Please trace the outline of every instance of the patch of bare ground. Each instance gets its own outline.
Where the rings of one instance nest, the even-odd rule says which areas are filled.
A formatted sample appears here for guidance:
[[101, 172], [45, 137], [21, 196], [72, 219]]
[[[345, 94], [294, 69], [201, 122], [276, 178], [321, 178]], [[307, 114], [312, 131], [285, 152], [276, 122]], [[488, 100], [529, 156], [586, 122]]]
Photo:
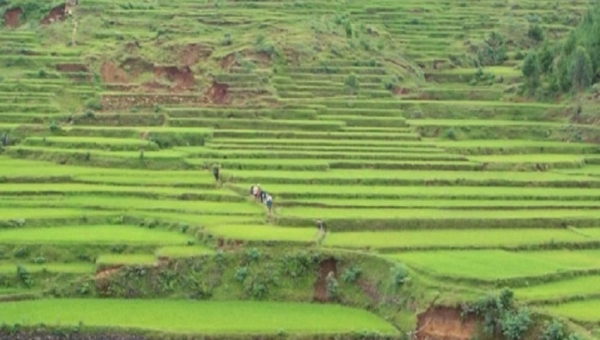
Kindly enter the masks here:
[[118, 67], [112, 62], [108, 61], [103, 63], [100, 70], [101, 80], [106, 83], [129, 83], [130, 81], [129, 75], [122, 69]]
[[54, 22], [65, 20], [67, 15], [66, 4], [64, 3], [51, 9], [49, 13], [42, 19], [40, 23], [43, 25], [48, 25]]
[[318, 277], [314, 285], [314, 301], [323, 302], [327, 302], [329, 299], [327, 293], [327, 277], [331, 272], [337, 278], [337, 261], [333, 258], [329, 258], [321, 261], [319, 268]]
[[16, 7], [16, 8], [9, 9], [5, 11], [4, 16], [4, 22], [6, 27], [11, 28], [18, 28], [20, 24], [20, 17], [23, 11], [20, 7]]
[[179, 92], [193, 89], [195, 86], [195, 80], [193, 72], [189, 66], [180, 67], [174, 66], [154, 66], [154, 73], [155, 77], [165, 79], [175, 84], [173, 91]]
[[96, 281], [106, 279], [117, 273], [123, 266], [119, 265], [120, 266], [114, 266], [102, 268], [101, 269], [99, 268], [96, 273], [95, 277]]
[[441, 60], [434, 60], [433, 63], [433, 69], [437, 69], [436, 70], [444, 68], [444, 67], [447, 63], [447, 60], [443, 60], [443, 59]]
[[229, 94], [229, 85], [227, 84], [219, 83], [214, 80], [208, 92], [208, 96], [212, 103], [219, 104], [227, 104], [231, 102], [231, 98]]
[[250, 53], [246, 55], [249, 59], [255, 62], [259, 65], [264, 66], [268, 66], [271, 64], [272, 60], [271, 55], [267, 53], [263, 52], [256, 52], [254, 53]]
[[232, 54], [229, 54], [220, 61], [220, 65], [222, 69], [227, 70], [234, 66], [239, 66], [239, 64], [236, 60], [235, 54], [231, 53]]
[[211, 47], [200, 44], [187, 44], [183, 49], [180, 54], [180, 64], [187, 66], [191, 66], [195, 65], [199, 62], [207, 59], [212, 55], [213, 51]]
[[476, 331], [477, 325], [476, 319], [472, 316], [467, 316], [463, 321], [460, 308], [435, 306], [430, 308], [426, 311], [418, 315], [416, 338], [418, 340], [468, 340], [472, 338]]

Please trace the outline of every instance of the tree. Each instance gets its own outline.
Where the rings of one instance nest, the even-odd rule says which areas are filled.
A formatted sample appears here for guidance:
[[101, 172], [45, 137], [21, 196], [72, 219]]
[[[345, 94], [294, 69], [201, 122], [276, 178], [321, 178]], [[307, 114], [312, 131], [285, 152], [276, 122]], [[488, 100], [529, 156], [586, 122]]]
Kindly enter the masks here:
[[503, 63], [507, 59], [505, 42], [504, 38], [500, 33], [496, 32], [491, 32], [487, 39], [483, 43], [482, 45], [478, 47], [478, 58], [480, 65], [484, 66], [499, 65]]
[[538, 57], [540, 66], [540, 70], [542, 74], [550, 74], [553, 70], [554, 55], [550, 48], [548, 44], [547, 43], [543, 45], [541, 49], [538, 53]]
[[572, 76], [573, 88], [576, 92], [580, 92], [590, 86], [594, 77], [593, 67], [591, 59], [589, 55], [586, 50], [582, 46], [578, 46], [575, 52], [572, 67]]
[[534, 93], [538, 87], [540, 83], [540, 74], [541, 76], [540, 62], [536, 53], [529, 53], [525, 59], [522, 69], [522, 72], [526, 79], [527, 85], [527, 89], [531, 92], [529, 93]]

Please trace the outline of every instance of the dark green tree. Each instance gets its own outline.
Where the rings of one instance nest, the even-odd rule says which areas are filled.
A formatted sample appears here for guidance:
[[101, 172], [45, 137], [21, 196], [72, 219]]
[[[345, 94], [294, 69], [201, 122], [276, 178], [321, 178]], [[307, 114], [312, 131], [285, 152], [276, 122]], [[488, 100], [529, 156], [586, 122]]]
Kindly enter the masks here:
[[594, 75], [592, 62], [590, 57], [586, 50], [582, 46], [578, 46], [575, 52], [572, 65], [572, 77], [573, 89], [577, 92], [584, 90], [591, 85]]
[[540, 62], [536, 53], [529, 53], [525, 59], [522, 69], [522, 72], [525, 77], [527, 90], [532, 94], [536, 91], [540, 84], [540, 79], [541, 73]]

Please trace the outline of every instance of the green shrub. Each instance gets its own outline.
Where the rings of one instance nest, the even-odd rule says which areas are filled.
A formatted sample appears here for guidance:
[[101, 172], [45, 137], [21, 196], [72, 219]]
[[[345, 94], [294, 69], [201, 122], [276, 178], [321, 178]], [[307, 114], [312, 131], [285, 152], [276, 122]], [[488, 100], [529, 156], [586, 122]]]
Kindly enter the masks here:
[[221, 44], [225, 46], [229, 46], [232, 45], [233, 42], [231, 34], [227, 33], [225, 33]]
[[501, 323], [502, 333], [506, 339], [511, 340], [520, 340], [529, 328], [532, 322], [531, 318], [530, 313], [527, 309], [521, 309], [517, 311], [511, 311], [505, 312], [501, 319]]
[[346, 269], [342, 275], [342, 280], [347, 283], [353, 283], [357, 281], [361, 274], [361, 270], [356, 267], [352, 266], [347, 269]]
[[405, 266], [400, 264], [397, 265], [391, 269], [392, 273], [392, 282], [395, 287], [398, 288], [402, 287], [406, 282], [408, 279], [408, 272]]
[[247, 254], [246, 254], [249, 260], [254, 262], [258, 262], [260, 260], [261, 256], [261, 252], [256, 248], [251, 248], [253, 249], [248, 250]]
[[87, 100], [85, 104], [85, 107], [90, 110], [100, 111], [104, 108], [103, 107], [99, 99], [97, 98], [92, 98], [88, 100]]
[[249, 273], [249, 271], [248, 267], [244, 266], [245, 267], [239, 267], [236, 271], [235, 275], [235, 279], [240, 282], [244, 282], [247, 277], [248, 277]]
[[59, 132], [62, 130], [62, 129], [58, 123], [54, 120], [51, 120], [49, 126], [50, 131], [54, 133]]
[[22, 266], [18, 266], [17, 269], [17, 276], [20, 282], [27, 288], [31, 288], [33, 285], [33, 281], [32, 277], [30, 273], [26, 268]]
[[543, 331], [541, 335], [541, 340], [564, 340], [566, 337], [564, 326], [560, 321], [555, 319], [550, 322], [545, 323]]
[[43, 264], [47, 262], [46, 258], [42, 256], [38, 257], [37, 257], [32, 260], [33, 263], [36, 264]]
[[531, 25], [528, 30], [527, 34], [529, 38], [538, 43], [544, 41], [545, 37], [543, 29], [540, 25], [534, 24], [536, 25]]
[[503, 63], [507, 58], [506, 54], [507, 50], [505, 44], [505, 40], [501, 33], [495, 32], [491, 32], [488, 37], [481, 45], [477, 47], [477, 58], [479, 65], [484, 66], [488, 66], [499, 65]]

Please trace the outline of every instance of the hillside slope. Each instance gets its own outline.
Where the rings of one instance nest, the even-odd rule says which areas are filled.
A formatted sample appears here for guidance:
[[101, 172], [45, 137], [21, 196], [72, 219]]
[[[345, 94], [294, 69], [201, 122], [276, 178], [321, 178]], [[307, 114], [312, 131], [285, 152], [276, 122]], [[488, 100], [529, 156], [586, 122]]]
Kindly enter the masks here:
[[[4, 20], [0, 44], [0, 301], [41, 298], [37, 301], [10, 302], [7, 323], [30, 326], [48, 319], [52, 304], [65, 306], [64, 325], [111, 333], [176, 334], [209, 334], [219, 339], [258, 333], [267, 337], [332, 338], [336, 336], [467, 340], [483, 331], [476, 325], [493, 309], [475, 309], [481, 297], [508, 287], [518, 302], [506, 315], [530, 308], [534, 325], [519, 338], [538, 338], [545, 320], [555, 316], [586, 337], [598, 336], [600, 301], [600, 146], [600, 127], [583, 118], [567, 99], [537, 103], [521, 91], [521, 61], [528, 50], [566, 35], [588, 9], [588, 1], [354, 1], [158, 1], [58, 1], [0, 0]], [[113, 303], [117, 307], [158, 309], [166, 298], [173, 313], [195, 309], [182, 299], [208, 300], [187, 321], [149, 322], [150, 316], [119, 316], [98, 298], [157, 300]], [[240, 323], [210, 326], [202, 320], [230, 309], [229, 300], [268, 300], [285, 304], [238, 303]], [[274, 197], [273, 213], [248, 193], [256, 184]], [[516, 339], [503, 332], [507, 321], [498, 319], [493, 337]], [[40, 309], [31, 319], [18, 318], [22, 310]], [[324, 219], [327, 233], [322, 235], [314, 226], [317, 219]], [[346, 307], [306, 305], [311, 302], [338, 303]], [[269, 313], [286, 313], [290, 315], [268, 322]], [[219, 180], [213, 179], [212, 167], [220, 167]], [[97, 318], [81, 318], [84, 313], [99, 313]], [[89, 306], [74, 298], [89, 298]], [[310, 314], [321, 315], [320, 325]], [[463, 318], [471, 307], [478, 311]]]

